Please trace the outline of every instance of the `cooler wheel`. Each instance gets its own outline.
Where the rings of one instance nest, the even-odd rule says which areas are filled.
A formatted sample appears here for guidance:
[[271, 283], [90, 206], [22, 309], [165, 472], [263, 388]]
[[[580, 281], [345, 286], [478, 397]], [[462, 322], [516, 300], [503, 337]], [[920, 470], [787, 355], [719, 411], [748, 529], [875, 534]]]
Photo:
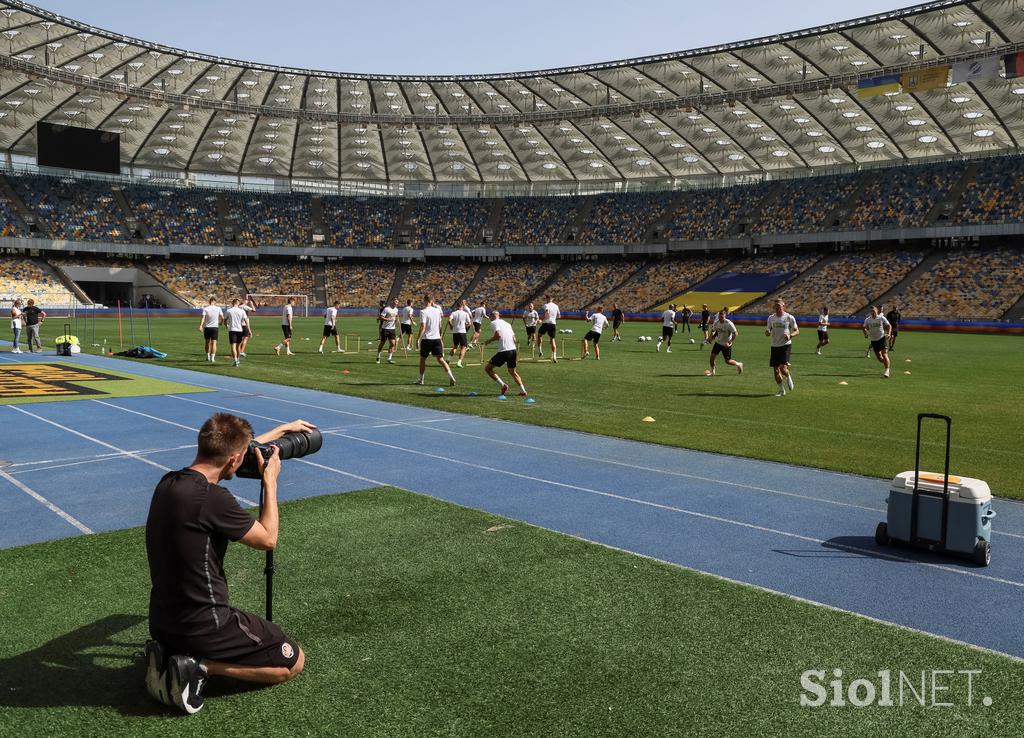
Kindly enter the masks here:
[[979, 540], [976, 545], [974, 552], [974, 562], [981, 566], [989, 566], [991, 559], [991, 546], [989, 541], [985, 540]]
[[890, 542], [887, 531], [887, 523], [882, 522], [876, 527], [875, 536], [876, 543], [881, 546], [887, 546]]

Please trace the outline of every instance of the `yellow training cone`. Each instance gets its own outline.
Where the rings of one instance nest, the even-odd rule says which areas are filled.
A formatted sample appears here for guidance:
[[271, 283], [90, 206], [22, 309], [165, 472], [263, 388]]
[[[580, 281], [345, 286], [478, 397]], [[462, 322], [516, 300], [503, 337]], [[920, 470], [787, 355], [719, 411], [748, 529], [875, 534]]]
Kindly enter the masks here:
[[647, 423], [655, 422], [654, 418], [650, 416], [647, 416], [642, 419], [642, 422], [649, 422]]
[[839, 385], [848, 385], [848, 382], [844, 380], [838, 382]]
[[912, 373], [909, 371], [905, 371], [904, 373], [905, 375], [909, 375]]

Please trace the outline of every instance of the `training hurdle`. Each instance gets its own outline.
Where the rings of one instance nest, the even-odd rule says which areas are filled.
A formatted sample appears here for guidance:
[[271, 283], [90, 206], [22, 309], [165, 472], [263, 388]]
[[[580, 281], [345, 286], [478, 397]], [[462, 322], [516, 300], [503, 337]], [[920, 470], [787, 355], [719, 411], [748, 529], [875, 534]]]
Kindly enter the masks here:
[[[362, 340], [359, 334], [346, 333], [344, 336], [344, 346], [343, 350], [347, 353], [357, 353], [362, 349], [361, 344]], [[350, 349], [350, 338], [354, 343], [354, 349]]]

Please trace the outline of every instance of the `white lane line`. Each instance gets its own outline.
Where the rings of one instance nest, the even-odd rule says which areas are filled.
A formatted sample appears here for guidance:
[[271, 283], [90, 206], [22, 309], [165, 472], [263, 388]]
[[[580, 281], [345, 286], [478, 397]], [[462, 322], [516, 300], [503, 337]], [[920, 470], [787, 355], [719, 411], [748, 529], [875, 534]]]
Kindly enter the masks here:
[[944, 565], [921, 561], [881, 551], [836, 543], [813, 537], [674, 506], [630, 497], [609, 492], [527, 475], [445, 456], [411, 449], [340, 433], [332, 433], [332, 435], [364, 443], [427, 457], [469, 467], [562, 488], [686, 515], [821, 545], [832, 548], [851, 551], [872, 557], [893, 560], [1015, 587], [1024, 588], [1024, 582], [1006, 579]]
[[[16, 476], [22, 476], [43, 471], [68, 468], [72, 467], [131, 458], [131, 456], [124, 454], [109, 454], [99, 458], [88, 459], [35, 467], [20, 469], [11, 473]], [[146, 456], [170, 451], [196, 448], [196, 444], [189, 444], [169, 449], [160, 449], [145, 451], [129, 452], [141, 456]]]
[[3, 470], [0, 470], [0, 478], [5, 479], [21, 491], [41, 504], [84, 534], [92, 534], [94, 531], [82, 523], [74, 517], [26, 485]]
[[[33, 467], [45, 464], [67, 464], [73, 462], [101, 461], [119, 457], [125, 455], [120, 453], [111, 452], [84, 456], [74, 456], [70, 457], [46, 459], [33, 461], [14, 463], [5, 468], [12, 469], [21, 469], [24, 471], [29, 471], [32, 469], [22, 469], [26, 467]], [[128, 453], [136, 453], [145, 455], [177, 450], [190, 447], [188, 446], [179, 446], [175, 447], [154, 449], [138, 449]], [[343, 427], [337, 430], [345, 430]], [[192, 443], [192, 448], [196, 445]]]

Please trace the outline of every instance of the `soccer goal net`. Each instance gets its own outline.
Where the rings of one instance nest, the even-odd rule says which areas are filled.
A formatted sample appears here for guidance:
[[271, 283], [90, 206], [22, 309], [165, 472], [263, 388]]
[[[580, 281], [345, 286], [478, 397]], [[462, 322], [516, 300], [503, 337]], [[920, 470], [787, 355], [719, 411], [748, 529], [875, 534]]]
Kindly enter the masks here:
[[289, 297], [294, 299], [295, 312], [304, 317], [309, 317], [309, 312], [310, 296], [301, 294], [279, 294], [257, 293], [249, 293], [245, 296], [258, 308], [263, 308], [280, 307], [284, 305]]

